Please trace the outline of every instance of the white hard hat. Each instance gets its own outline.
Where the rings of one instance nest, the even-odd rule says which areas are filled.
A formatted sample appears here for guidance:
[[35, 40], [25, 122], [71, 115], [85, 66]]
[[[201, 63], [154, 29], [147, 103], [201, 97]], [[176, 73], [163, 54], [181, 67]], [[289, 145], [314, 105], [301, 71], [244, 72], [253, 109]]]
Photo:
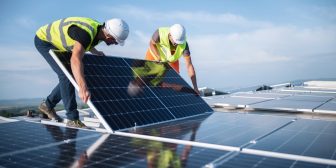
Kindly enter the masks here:
[[127, 91], [128, 95], [132, 96], [130, 97], [134, 97], [136, 96], [140, 93], [142, 92], [142, 87], [139, 86], [132, 81], [131, 81], [128, 86]]
[[180, 24], [175, 24], [170, 27], [170, 34], [175, 43], [179, 44], [183, 44], [186, 40], [186, 32], [184, 27]]
[[123, 46], [124, 45], [124, 41], [127, 39], [129, 32], [129, 27], [127, 23], [123, 20], [118, 18], [112, 18], [114, 19], [107, 20], [105, 23], [105, 28], [109, 34], [115, 38], [119, 45]]

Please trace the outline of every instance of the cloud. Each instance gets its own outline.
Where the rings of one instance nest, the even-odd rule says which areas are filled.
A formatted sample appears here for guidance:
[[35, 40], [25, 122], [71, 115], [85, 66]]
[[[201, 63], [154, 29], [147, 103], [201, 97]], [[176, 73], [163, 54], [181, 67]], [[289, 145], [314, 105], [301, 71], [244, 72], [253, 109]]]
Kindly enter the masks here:
[[[124, 17], [130, 21], [131, 31], [125, 46], [107, 46], [103, 43], [97, 47], [108, 55], [136, 58], [144, 58], [150, 38], [156, 26], [166, 25], [171, 23], [180, 22], [186, 25], [193, 62], [197, 71], [199, 86], [219, 87], [249, 85], [294, 79], [335, 76], [336, 36], [336, 29], [335, 22], [323, 26], [313, 23], [314, 27], [298, 27], [294, 25], [279, 25], [279, 22], [254, 20], [234, 13], [224, 12], [219, 13], [200, 11], [169, 11], [175, 13], [173, 15], [164, 11], [128, 6], [101, 7], [102, 12]], [[11, 46], [5, 45], [0, 46], [2, 56], [0, 58], [0, 74], [3, 75], [1, 82], [1, 92], [3, 93], [8, 90], [15, 90], [19, 88], [23, 91], [29, 91], [44, 88], [40, 95], [47, 94], [57, 82], [57, 79], [49, 66], [32, 44]], [[314, 19], [325, 17], [331, 21], [335, 21], [335, 8], [331, 7], [327, 10], [316, 8], [318, 15]], [[14, 20], [16, 24], [25, 28], [34, 27], [35, 22], [24, 16]], [[181, 75], [190, 83], [189, 77], [181, 58]]]
[[50, 69], [45, 70], [25, 70], [27, 71], [19, 70], [0, 70], [0, 93], [1, 91], [0, 99], [6, 99], [23, 98], [40, 97], [45, 96], [49, 94], [53, 87], [55, 87], [58, 82], [57, 75]]
[[16, 45], [18, 46], [1, 46], [0, 49], [2, 55], [3, 55], [0, 59], [0, 70], [19, 70], [23, 71], [28, 70], [41, 70], [49, 68], [49, 66], [44, 59], [36, 49], [32, 46], [20, 46]]
[[323, 18], [325, 18], [331, 21], [336, 21], [336, 7], [334, 6], [330, 6], [328, 7], [315, 7], [313, 12], [311, 13], [317, 13], [318, 15], [319, 16]]
[[19, 28], [31, 29], [35, 28], [37, 25], [36, 19], [35, 21], [33, 18], [29, 18], [24, 16], [20, 16], [22, 17], [15, 18], [14, 23], [18, 24], [15, 26], [21, 27]]
[[[294, 8], [291, 10], [298, 13], [302, 18], [306, 19], [311, 22], [314, 21], [318, 21], [319, 23], [324, 22], [331, 24], [329, 23], [335, 23], [336, 19], [336, 9], [335, 5], [333, 6], [311, 6], [306, 9], [304, 10], [306, 11], [302, 11], [302, 9]], [[307, 12], [308, 11], [310, 12]]]
[[126, 17], [127, 16], [133, 19], [150, 22], [159, 22], [163, 21], [167, 22], [176, 21], [182, 21], [185, 23], [187, 22], [195, 24], [200, 23], [207, 23], [226, 24], [238, 26], [244, 26], [263, 27], [267, 27], [273, 25], [268, 22], [257, 21], [253, 21], [249, 20], [242, 16], [227, 12], [228, 13], [212, 13], [201, 11], [182, 11], [184, 12], [178, 11], [161, 12], [150, 10], [150, 11], [145, 9], [134, 6], [128, 5], [123, 5], [121, 6], [115, 6], [101, 7], [101, 10], [107, 13], [115, 13], [122, 16]]
[[192, 55], [198, 59], [200, 59], [202, 63], [206, 62], [212, 66], [206, 67], [208, 68], [220, 66], [236, 66], [248, 64], [258, 64], [275, 63], [293, 61], [297, 61], [301, 59], [320, 59], [312, 55], [319, 55], [327, 53], [335, 53], [336, 51], [333, 44], [336, 44], [336, 33], [333, 29], [334, 27], [314, 29], [302, 29], [290, 26], [288, 27], [275, 27], [255, 30], [250, 32], [226, 34], [202, 35], [193, 36], [189, 38], [190, 47], [192, 51]]

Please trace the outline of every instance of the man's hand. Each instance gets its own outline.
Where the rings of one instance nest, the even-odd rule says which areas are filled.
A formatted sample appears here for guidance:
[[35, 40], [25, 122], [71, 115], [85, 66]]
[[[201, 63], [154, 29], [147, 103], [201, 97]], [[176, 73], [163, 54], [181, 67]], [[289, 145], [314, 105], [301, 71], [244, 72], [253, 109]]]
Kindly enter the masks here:
[[79, 92], [79, 96], [84, 103], [88, 103], [87, 102], [90, 98], [91, 95], [87, 87], [85, 86], [81, 87], [80, 86]]
[[97, 51], [96, 55], [101, 56], [105, 56], [104, 52], [100, 51]]
[[198, 89], [199, 88], [194, 88], [195, 93], [198, 95], [200, 95], [200, 93]]
[[102, 51], [98, 51], [96, 48], [92, 48], [90, 51], [91, 53], [99, 56], [105, 56], [105, 55]]

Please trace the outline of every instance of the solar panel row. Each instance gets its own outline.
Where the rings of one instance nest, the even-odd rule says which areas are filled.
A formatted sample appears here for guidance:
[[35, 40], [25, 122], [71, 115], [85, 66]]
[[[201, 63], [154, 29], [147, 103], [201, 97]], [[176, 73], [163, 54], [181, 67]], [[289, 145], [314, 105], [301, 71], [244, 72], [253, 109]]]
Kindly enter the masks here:
[[290, 92], [275, 89], [270, 91], [261, 92], [245, 93], [236, 93], [226, 96], [221, 96], [207, 97], [203, 99], [208, 103], [213, 106], [227, 108], [240, 108], [248, 110], [260, 110], [277, 111], [296, 112], [323, 113], [336, 114], [336, 103], [335, 105], [336, 95], [333, 93], [319, 93], [311, 92], [306, 89], [307, 92], [296, 92], [293, 90]]
[[[314, 163], [263, 156], [198, 147], [191, 145], [185, 145], [127, 137], [111, 134], [102, 134], [90, 131], [73, 129], [27, 122], [14, 122], [10, 123], [0, 124], [0, 133], [4, 134], [4, 138], [0, 142], [1, 153], [0, 154], [0, 163], [1, 167], [232, 167], [236, 168], [243, 167], [258, 167], [262, 168], [267, 167], [336, 167], [325, 164], [320, 164]], [[317, 124], [324, 130], [322, 134], [329, 133], [333, 127], [325, 126], [330, 124], [321, 123]], [[301, 123], [288, 129], [293, 129], [296, 127], [301, 127]], [[185, 131], [184, 135], [190, 137], [194, 137]], [[302, 131], [310, 128], [302, 128]], [[322, 150], [315, 153], [321, 153]]]

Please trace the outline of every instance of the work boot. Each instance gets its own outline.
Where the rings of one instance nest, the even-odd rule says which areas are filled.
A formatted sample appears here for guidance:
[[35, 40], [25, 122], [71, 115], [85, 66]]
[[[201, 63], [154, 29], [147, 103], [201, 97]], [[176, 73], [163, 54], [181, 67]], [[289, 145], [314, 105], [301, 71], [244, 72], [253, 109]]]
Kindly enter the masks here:
[[59, 122], [63, 122], [63, 119], [59, 116], [56, 114], [55, 109], [49, 109], [44, 101], [40, 104], [39, 109], [43, 114], [47, 115], [49, 119], [58, 121]]
[[70, 127], [81, 128], [88, 128], [86, 125], [79, 120], [78, 119], [76, 120], [69, 120], [66, 125], [66, 126]]

